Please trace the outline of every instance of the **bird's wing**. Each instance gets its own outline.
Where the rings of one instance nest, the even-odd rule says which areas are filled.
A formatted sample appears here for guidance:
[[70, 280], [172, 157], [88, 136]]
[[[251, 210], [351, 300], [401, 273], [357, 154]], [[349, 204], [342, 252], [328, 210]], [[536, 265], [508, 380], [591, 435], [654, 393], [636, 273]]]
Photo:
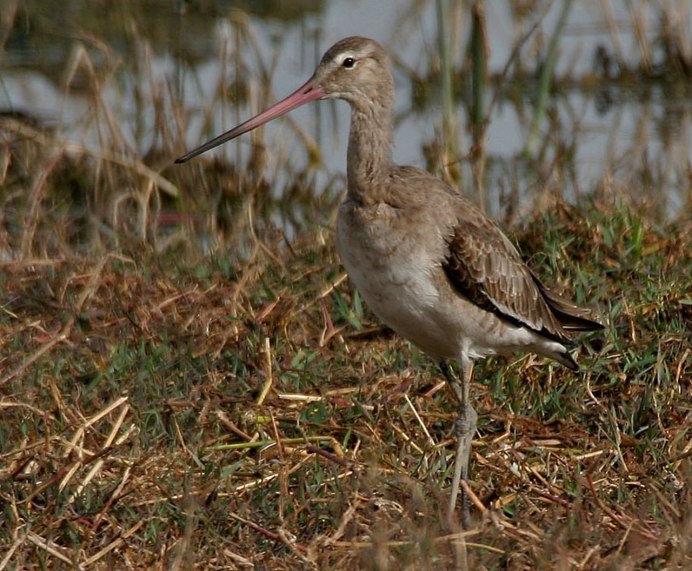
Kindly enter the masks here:
[[472, 302], [509, 320], [560, 340], [566, 340], [566, 334], [559, 320], [554, 314], [544, 293], [544, 288], [523, 261], [515, 247], [496, 225], [478, 210], [468, 205], [459, 219], [448, 242], [448, 251], [442, 265], [446, 275], [455, 288]]

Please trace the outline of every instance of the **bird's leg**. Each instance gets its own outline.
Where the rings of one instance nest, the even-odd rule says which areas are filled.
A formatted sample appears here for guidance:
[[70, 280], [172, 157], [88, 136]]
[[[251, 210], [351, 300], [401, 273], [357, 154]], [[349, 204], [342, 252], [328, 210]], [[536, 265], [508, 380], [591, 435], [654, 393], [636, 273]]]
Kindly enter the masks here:
[[[457, 440], [457, 447], [448, 515], [449, 526], [452, 526], [454, 512], [459, 491], [461, 480], [467, 481], [472, 439], [476, 429], [477, 415], [470, 402], [469, 392], [473, 366], [473, 362], [466, 358], [461, 358], [462, 376], [461, 382], [452, 372], [448, 364], [441, 365], [442, 370], [458, 400], [459, 406], [459, 412], [453, 429]], [[461, 516], [462, 526], [467, 530], [470, 526], [470, 520], [469, 499], [467, 493], [462, 488], [462, 512]]]

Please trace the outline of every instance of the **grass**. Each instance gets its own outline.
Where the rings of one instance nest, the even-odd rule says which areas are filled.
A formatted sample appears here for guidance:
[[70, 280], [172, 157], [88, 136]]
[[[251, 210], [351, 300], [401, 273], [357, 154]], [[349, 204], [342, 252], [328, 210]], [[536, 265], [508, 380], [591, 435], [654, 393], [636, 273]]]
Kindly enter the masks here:
[[[191, 119], [180, 93], [157, 81], [146, 56], [141, 58], [137, 102], [154, 110], [156, 147], [145, 153], [132, 146], [103, 95], [119, 64], [105, 43], [95, 42], [107, 67], [93, 66], [94, 46], [75, 50], [65, 88], [78, 81], [88, 103], [84, 125], [106, 124], [95, 150], [66, 139], [21, 115], [0, 116], [0, 502], [0, 569], [448, 569], [454, 564], [461, 535], [445, 529], [444, 519], [454, 451], [451, 430], [456, 409], [433, 362], [379, 324], [351, 286], [334, 252], [332, 223], [343, 185], [339, 177], [317, 183], [318, 154], [310, 137], [292, 124], [309, 164], [300, 168], [283, 147], [272, 147], [272, 162], [261, 135], [233, 163], [202, 158], [185, 167], [170, 167]], [[692, 563], [692, 347], [692, 221], [689, 216], [689, 164], [658, 165], [634, 143], [594, 188], [580, 189], [571, 205], [561, 198], [565, 183], [578, 188], [570, 124], [549, 113], [550, 130], [537, 157], [500, 174], [506, 228], [540, 277], [591, 308], [608, 324], [603, 332], [582, 337], [579, 375], [529, 355], [477, 364], [472, 392], [480, 424], [473, 445], [471, 492], [477, 497], [475, 529], [464, 535], [471, 569], [686, 569]], [[220, 76], [217, 100], [207, 102], [201, 133], [211, 129], [213, 108], [257, 93], [268, 99], [272, 58], [260, 53], [247, 22], [237, 15], [240, 43], [221, 51], [219, 64], [236, 94], [227, 93]], [[646, 68], [652, 81], [663, 68], [686, 73], [681, 40], [672, 26], [663, 52], [642, 53], [641, 65], [626, 61], [615, 45], [616, 72], [629, 77]], [[672, 180], [679, 185], [682, 213], [671, 217], [654, 194]], [[513, 190], [531, 185], [541, 189], [526, 215]], [[520, 58], [532, 31], [516, 46]], [[147, 54], [135, 32], [131, 44]], [[502, 79], [513, 85], [509, 62]], [[528, 73], [520, 60], [512, 74]], [[258, 82], [246, 71], [260, 66]], [[486, 108], [490, 121], [495, 99]]]
[[[0, 426], [3, 568], [66, 567], [267, 568], [441, 568], [453, 560], [453, 539], [441, 525], [453, 449], [449, 435], [455, 408], [447, 394], [430, 390], [442, 377], [427, 358], [379, 326], [344, 278], [330, 239], [324, 245], [306, 240], [285, 248], [258, 249], [254, 259], [233, 264], [211, 257], [196, 266], [153, 253], [5, 263], [2, 277], [2, 418]], [[691, 557], [692, 512], [689, 505], [692, 354], [689, 343], [692, 320], [690, 240], [683, 227], [651, 227], [643, 214], [625, 206], [593, 204], [579, 208], [560, 206], [514, 230], [516, 239], [539, 272], [553, 282], [570, 284], [578, 299], [599, 306], [609, 325], [602, 336], [587, 337], [579, 375], [525, 356], [508, 365], [494, 360], [479, 366], [473, 391], [480, 419], [474, 450], [472, 489], [483, 505], [479, 527], [467, 537], [470, 559], [477, 568], [685, 568]]]

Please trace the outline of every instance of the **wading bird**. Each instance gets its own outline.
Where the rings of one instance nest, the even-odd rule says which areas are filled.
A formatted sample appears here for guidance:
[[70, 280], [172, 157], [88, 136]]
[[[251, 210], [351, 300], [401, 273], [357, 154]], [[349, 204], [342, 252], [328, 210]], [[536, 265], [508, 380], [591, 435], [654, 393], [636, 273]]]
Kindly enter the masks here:
[[[569, 352], [568, 332], [594, 330], [603, 327], [587, 317], [591, 312], [566, 301], [542, 285], [498, 226], [445, 182], [418, 168], [393, 164], [391, 157], [394, 86], [389, 57], [377, 41], [353, 36], [337, 42], [325, 53], [312, 77], [302, 87], [267, 110], [177, 159], [180, 164], [306, 103], [320, 99], [342, 99], [350, 104], [352, 113], [347, 156], [347, 194], [337, 216], [336, 247], [349, 276], [369, 307], [385, 324], [435, 358], [442, 360], [453, 358], [460, 362], [461, 381], [443, 367], [449, 384], [458, 400], [458, 416], [454, 425], [457, 447], [448, 516], [452, 524], [461, 479], [468, 479], [468, 465], [477, 416], [470, 402], [469, 388], [474, 360], [491, 355], [509, 355], [519, 351], [539, 354], [577, 371], [577, 365]], [[462, 492], [462, 524], [469, 526], [468, 497]]]

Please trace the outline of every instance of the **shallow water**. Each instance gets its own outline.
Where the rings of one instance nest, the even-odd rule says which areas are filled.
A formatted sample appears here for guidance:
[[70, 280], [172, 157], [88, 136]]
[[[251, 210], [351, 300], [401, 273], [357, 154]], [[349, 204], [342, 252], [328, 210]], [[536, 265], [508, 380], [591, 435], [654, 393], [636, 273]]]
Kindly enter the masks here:
[[[129, 151], [142, 155], [158, 147], [173, 158], [184, 149], [198, 145], [292, 90], [310, 75], [322, 52], [338, 39], [356, 34], [375, 38], [385, 46], [394, 59], [397, 90], [394, 157], [397, 162], [426, 167], [423, 148], [442, 144], [443, 99], [438, 38], [446, 37], [454, 74], [453, 119], [457, 131], [450, 160], [461, 159], [460, 183], [469, 196], [477, 195], [466, 157], [473, 144], [469, 130], [470, 85], [464, 62], [470, 35], [470, 10], [467, 2], [417, 1], [380, 3], [374, 16], [371, 2], [334, 0], [294, 2], [168, 2], [32, 1], [2, 4], [4, 49], [0, 61], [0, 110], [24, 114], [56, 129], [65, 138], [90, 146], [103, 145], [110, 135], [102, 117], [92, 118], [96, 91], [101, 105], [109, 110]], [[514, 2], [485, 2], [489, 82], [485, 104], [498, 97], [487, 118], [485, 202], [490, 211], [499, 215], [513, 193], [520, 209], [530, 208], [532, 194], [550, 187], [572, 201], [613, 179], [617, 188], [655, 205], [668, 217], [675, 218], [689, 206], [692, 156], [692, 79], [666, 75], [660, 42], [663, 14], [651, 2], [574, 2], [559, 42], [555, 87], [548, 102], [548, 118], [540, 124], [537, 150], [525, 153], [534, 114], [540, 67], [564, 3], [535, 3], [523, 16], [513, 11]], [[316, 141], [321, 153], [316, 178], [319, 186], [344, 172], [349, 110], [344, 103], [322, 103], [294, 111], [290, 120], [278, 120], [264, 130], [271, 153], [268, 170], [289, 163], [293, 171], [274, 173], [278, 185], [310, 162], [304, 144], [296, 144], [295, 125]], [[185, 103], [185, 124], [175, 149], [161, 142], [154, 127], [155, 117], [149, 102], [168, 89]], [[691, 7], [685, 2], [669, 2], [666, 17], [673, 20], [689, 51], [692, 37]], [[212, 151], [233, 161], [246, 157], [250, 137]], [[536, 21], [538, 26], [521, 45], [519, 58], [505, 79], [500, 77], [514, 50]], [[235, 81], [248, 92], [244, 103], [234, 105]], [[618, 57], [633, 71], [624, 82], [618, 76]], [[652, 73], [637, 73], [648, 60]], [[92, 78], [85, 72], [87, 61], [95, 70]], [[445, 15], [442, 25], [436, 14], [439, 7]], [[272, 86], [266, 95], [263, 83]]]

